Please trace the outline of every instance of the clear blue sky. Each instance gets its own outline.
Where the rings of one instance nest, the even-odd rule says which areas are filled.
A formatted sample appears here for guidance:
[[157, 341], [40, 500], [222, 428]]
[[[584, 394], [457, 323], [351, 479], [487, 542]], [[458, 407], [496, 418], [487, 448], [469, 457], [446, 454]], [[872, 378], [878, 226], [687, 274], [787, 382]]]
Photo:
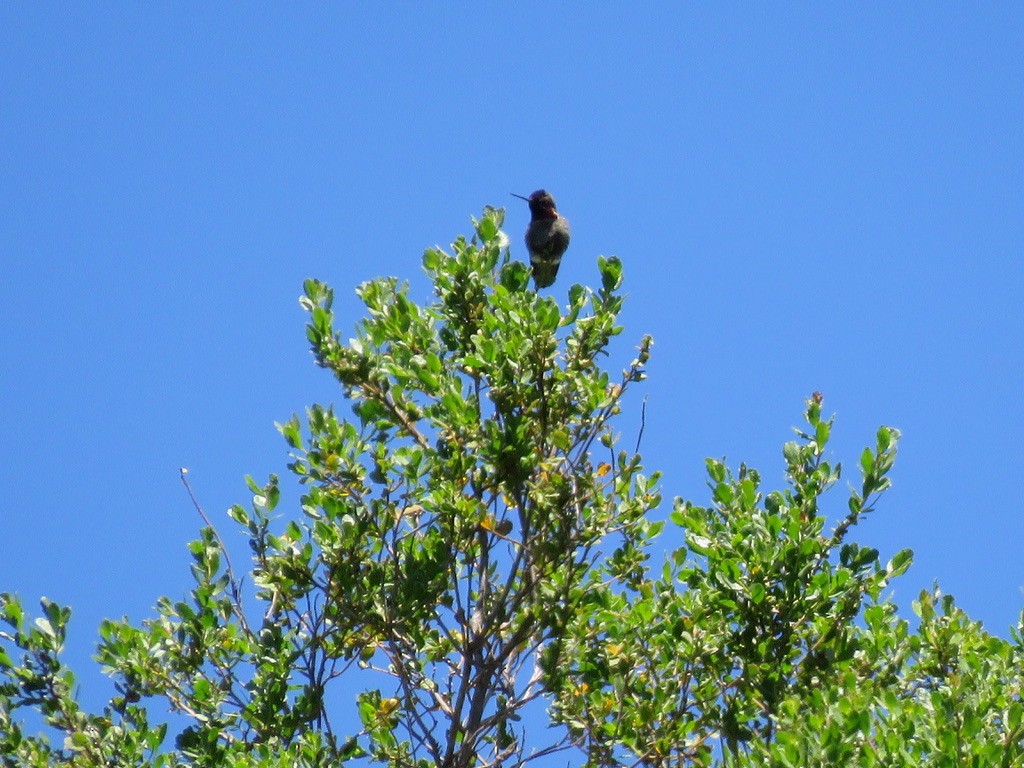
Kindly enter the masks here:
[[[617, 254], [626, 264], [626, 330], [610, 365], [621, 367], [644, 332], [655, 337], [643, 447], [647, 465], [664, 471], [664, 493], [704, 501], [703, 459], [714, 456], [759, 467], [770, 489], [782, 481], [781, 447], [813, 389], [838, 416], [835, 455], [851, 468], [880, 423], [905, 433], [891, 493], [854, 535], [884, 555], [911, 546], [917, 563], [894, 589], [902, 608], [935, 580], [990, 630], [1004, 636], [1024, 605], [1024, 493], [1020, 476], [1024, 462], [1024, 6], [1017, 4], [845, 4], [840, 11], [806, 4], [780, 9], [670, 4], [656, 12], [613, 4], [490, 4], [292, 8], [104, 3], [97, 5], [4, 4], [0, 11], [0, 392], [4, 421], [0, 589], [71, 604], [75, 612], [70, 657], [95, 691], [87, 662], [101, 617], [148, 617], [158, 595], [181, 596], [189, 586], [187, 543], [201, 526], [177, 475], [184, 465], [207, 512], [228, 532], [227, 506], [249, 500], [242, 475], [286, 474], [287, 449], [272, 423], [339, 395], [329, 376], [311, 364], [298, 297], [303, 279], [314, 275], [334, 285], [346, 327], [361, 315], [351, 289], [366, 278], [388, 274], [410, 279], [417, 298], [429, 295], [419, 262], [424, 247], [449, 243], [487, 203], [509, 206], [507, 224], [518, 258], [528, 211], [508, 193], [550, 189], [574, 229], [554, 294], [562, 299], [571, 282], [597, 282], [596, 255]], [[639, 396], [621, 422], [624, 444], [634, 444]]]

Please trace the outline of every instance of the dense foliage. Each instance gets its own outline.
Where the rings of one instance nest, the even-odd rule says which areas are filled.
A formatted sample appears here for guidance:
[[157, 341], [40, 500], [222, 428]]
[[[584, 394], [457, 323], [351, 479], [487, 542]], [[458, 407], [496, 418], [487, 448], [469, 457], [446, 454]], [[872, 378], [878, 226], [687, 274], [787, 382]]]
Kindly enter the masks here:
[[248, 539], [253, 559], [243, 578], [212, 525], [191, 546], [194, 585], [185, 600], [159, 599], [155, 616], [140, 625], [110, 620], [101, 625], [97, 658], [118, 691], [100, 713], [85, 712], [76, 701], [74, 675], [60, 660], [70, 611], [45, 599], [36, 619], [10, 594], [0, 598], [0, 758], [7, 766], [334, 766], [348, 761], [396, 766], [513, 766], [561, 751], [558, 764], [675, 766], [734, 765], [797, 766], [1023, 765], [1024, 757], [1021, 692], [1022, 644], [988, 635], [937, 591], [921, 593], [911, 625], [886, 598], [885, 586], [911, 564], [908, 550], [882, 564], [877, 551], [851, 541], [851, 533], [888, 486], [900, 433], [884, 426], [858, 460], [860, 479], [849, 492], [847, 515], [830, 529], [818, 501], [841, 477], [826, 448], [833, 426], [817, 393], [806, 402], [803, 429], [783, 449], [788, 484], [766, 491], [755, 469], [708, 460], [709, 506], [677, 499], [665, 521], [656, 474], [644, 474], [639, 455], [618, 448], [612, 426], [627, 390], [644, 379], [651, 342], [646, 336], [621, 375], [613, 376], [600, 365], [620, 327], [622, 265], [614, 258], [598, 259], [601, 288], [569, 287], [566, 307], [530, 288], [528, 267], [510, 258], [500, 210], [485, 209], [472, 237], [425, 253], [423, 263], [436, 294], [420, 305], [395, 278], [374, 279], [357, 288], [366, 314], [349, 341], [335, 327], [332, 289], [309, 279], [302, 299], [315, 361], [334, 375], [351, 406], [350, 418], [320, 404], [278, 426], [293, 453], [288, 468], [304, 487], [297, 506], [281, 514], [278, 478], [251, 484], [252, 504], [229, 511]]

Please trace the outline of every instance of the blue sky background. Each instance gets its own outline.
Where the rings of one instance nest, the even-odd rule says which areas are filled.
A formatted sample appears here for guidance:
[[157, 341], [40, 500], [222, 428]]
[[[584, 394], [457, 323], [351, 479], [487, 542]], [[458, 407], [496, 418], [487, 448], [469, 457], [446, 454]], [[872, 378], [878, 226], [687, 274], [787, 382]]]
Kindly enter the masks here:
[[[893, 591], [906, 616], [918, 591], [936, 581], [991, 631], [1006, 636], [1023, 606], [1024, 369], [1024, 6], [1019, 4], [799, 5], [778, 9], [667, 4], [658, 10], [603, 3], [289, 8], [105, 3], [99, 6], [3, 5], [0, 9], [0, 396], [4, 421], [0, 590], [18, 592], [32, 607], [41, 594], [74, 607], [70, 653], [88, 697], [107, 690], [88, 662], [102, 617], [146, 618], [159, 595], [182, 596], [190, 584], [186, 545], [202, 525], [178, 479], [184, 465], [204, 508], [228, 534], [227, 506], [249, 502], [242, 476], [286, 472], [287, 449], [272, 423], [340, 396], [329, 375], [312, 364], [297, 299], [303, 279], [314, 275], [334, 285], [344, 328], [361, 316], [352, 288], [378, 274], [409, 279], [415, 297], [429, 297], [419, 263], [424, 247], [451, 242], [487, 204], [508, 205], [507, 226], [518, 258], [529, 212], [508, 193], [548, 188], [573, 226], [573, 240], [553, 292], [562, 301], [572, 282], [597, 283], [596, 255], [620, 255], [630, 296], [611, 368], [623, 367], [644, 332], [656, 338], [649, 382], [636, 390], [620, 425], [625, 446], [635, 443], [641, 395], [649, 396], [642, 450], [649, 468], [664, 470], [663, 493], [705, 502], [704, 457], [758, 466], [769, 489], [782, 482], [781, 448], [813, 389], [838, 416], [834, 449], [850, 469], [881, 423], [904, 431], [893, 489], [853, 536], [889, 555], [911, 546], [917, 562]], [[297, 509], [290, 491], [279, 510]], [[838, 515], [846, 491], [831, 496]], [[248, 555], [237, 538], [236, 562]]]

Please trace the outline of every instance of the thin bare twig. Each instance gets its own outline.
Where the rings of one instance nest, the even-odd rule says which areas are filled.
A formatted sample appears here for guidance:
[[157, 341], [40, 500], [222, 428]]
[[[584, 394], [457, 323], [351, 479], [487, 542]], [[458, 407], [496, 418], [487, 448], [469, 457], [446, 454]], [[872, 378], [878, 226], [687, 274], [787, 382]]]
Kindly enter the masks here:
[[235, 574], [226, 545], [216, 528], [199, 503], [187, 478], [188, 469], [182, 466], [179, 471], [181, 480], [189, 495], [194, 507], [207, 527], [211, 530], [216, 541], [224, 557], [226, 571], [234, 602], [233, 610], [246, 634], [252, 634], [242, 608], [242, 600], [240, 582], [235, 578]]
[[634, 454], [639, 453], [640, 446], [645, 427], [646, 419], [646, 411], [647, 395], [645, 395], [642, 401], [641, 418], [641, 422], [634, 451]]

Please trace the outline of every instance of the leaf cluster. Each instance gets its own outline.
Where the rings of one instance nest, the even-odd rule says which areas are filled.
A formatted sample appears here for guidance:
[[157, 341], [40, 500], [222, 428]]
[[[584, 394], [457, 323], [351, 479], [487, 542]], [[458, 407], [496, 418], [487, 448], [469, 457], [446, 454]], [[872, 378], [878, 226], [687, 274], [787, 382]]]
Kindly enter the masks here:
[[[887, 559], [851, 538], [889, 486], [900, 433], [884, 426], [856, 462], [859, 478], [847, 491], [845, 516], [831, 526], [821, 500], [839, 484], [844, 468], [827, 451], [834, 424], [817, 393], [805, 402], [804, 425], [782, 451], [786, 484], [767, 491], [756, 469], [707, 460], [708, 504], [676, 499], [666, 520], [654, 518], [661, 501], [658, 473], [645, 474], [638, 454], [619, 449], [613, 424], [630, 389], [645, 378], [652, 340], [641, 338], [635, 358], [615, 376], [602, 366], [620, 327], [622, 263], [599, 256], [600, 289], [571, 285], [565, 305], [529, 289], [529, 267], [511, 258], [500, 209], [486, 208], [471, 237], [423, 253], [434, 296], [418, 303], [396, 278], [378, 278], [357, 287], [363, 315], [350, 339], [339, 330], [332, 287], [311, 278], [300, 301], [309, 317], [306, 333], [315, 362], [335, 378], [350, 410], [319, 403], [277, 426], [290, 449], [289, 472], [299, 489], [297, 505], [282, 515], [283, 486], [274, 474], [263, 483], [247, 477], [252, 503], [228, 511], [248, 542], [251, 561], [242, 577], [209, 519], [190, 547], [192, 587], [183, 599], [159, 598], [154, 617], [140, 623], [104, 621], [96, 657], [117, 691], [99, 713], [86, 713], [77, 701], [74, 674], [60, 661], [71, 611], [46, 599], [33, 621], [14, 595], [0, 595], [0, 760], [4, 766], [334, 766], [357, 760], [401, 768], [517, 766], [574, 746], [588, 766], [800, 766], [1023, 765], [1024, 749], [1020, 632], [1009, 641], [990, 636], [936, 589], [919, 595], [916, 629], [899, 616], [886, 588], [912, 564], [909, 549]], [[554, 730], [527, 733], [525, 716], [546, 704]], [[46, 732], [29, 733], [33, 716]]]

